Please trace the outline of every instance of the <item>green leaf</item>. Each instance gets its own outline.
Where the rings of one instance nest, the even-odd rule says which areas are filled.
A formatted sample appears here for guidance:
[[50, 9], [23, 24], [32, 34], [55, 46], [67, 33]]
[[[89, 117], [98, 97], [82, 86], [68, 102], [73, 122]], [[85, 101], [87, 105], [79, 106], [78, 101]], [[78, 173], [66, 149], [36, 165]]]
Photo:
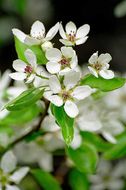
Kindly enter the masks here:
[[112, 147], [112, 144], [105, 141], [99, 136], [93, 133], [85, 131], [86, 132], [82, 132], [81, 130], [81, 135], [83, 139], [84, 142], [87, 142], [93, 144], [99, 152], [103, 152], [107, 150]]
[[31, 171], [32, 174], [35, 178], [41, 187], [45, 190], [61, 190], [61, 188], [57, 180], [50, 174], [40, 169], [36, 169]]
[[15, 111], [11, 112], [4, 118], [0, 120], [0, 125], [4, 126], [3, 125], [11, 126], [15, 125], [18, 126], [22, 124], [25, 124], [38, 116], [41, 110], [40, 109], [35, 103], [34, 105], [33, 105], [29, 107], [19, 111]]
[[33, 88], [29, 89], [20, 94], [19, 96], [5, 105], [5, 108], [10, 111], [13, 111], [25, 109], [27, 108], [27, 105], [29, 107], [35, 103], [37, 101], [42, 98], [44, 90], [40, 90], [39, 88]]
[[122, 78], [116, 78], [110, 79], [108, 80], [101, 77], [96, 78], [95, 76], [88, 74], [90, 75], [87, 75], [82, 79], [80, 84], [83, 85], [88, 85], [93, 88], [96, 88], [105, 92], [110, 91], [117, 89], [121, 87], [125, 84], [126, 80], [126, 79]]
[[73, 190], [89, 190], [89, 183], [87, 177], [84, 173], [82, 173], [79, 171], [75, 169], [72, 169], [72, 170], [69, 175], [69, 182], [72, 189]]
[[56, 120], [56, 121], [61, 128], [62, 130], [62, 134], [65, 141], [67, 145], [69, 145], [73, 139], [74, 133], [74, 127], [73, 129], [74, 123], [74, 119], [69, 117], [64, 110], [63, 106], [59, 107], [55, 106], [56, 105], [51, 104], [51, 109], [54, 116]]
[[17, 54], [19, 59], [24, 60], [22, 61], [27, 62], [27, 60], [24, 54], [24, 53], [26, 50], [27, 49], [31, 49], [35, 54], [37, 58], [37, 63], [40, 64], [46, 64], [47, 62], [47, 58], [46, 60], [45, 54], [42, 49], [39, 45], [29, 46], [23, 43], [17, 38], [15, 36], [14, 40], [15, 38], [15, 46]]
[[126, 132], [125, 132], [121, 134], [117, 137], [117, 143], [115, 144], [109, 149], [105, 152], [103, 156], [105, 159], [112, 160], [124, 157], [126, 156]]
[[81, 145], [82, 146], [78, 148], [74, 150], [75, 149], [69, 148], [68, 149], [68, 155], [70, 158], [74, 163], [77, 169], [81, 172], [87, 173], [91, 173], [95, 171], [98, 160], [98, 157], [95, 147], [89, 143], [85, 142]]

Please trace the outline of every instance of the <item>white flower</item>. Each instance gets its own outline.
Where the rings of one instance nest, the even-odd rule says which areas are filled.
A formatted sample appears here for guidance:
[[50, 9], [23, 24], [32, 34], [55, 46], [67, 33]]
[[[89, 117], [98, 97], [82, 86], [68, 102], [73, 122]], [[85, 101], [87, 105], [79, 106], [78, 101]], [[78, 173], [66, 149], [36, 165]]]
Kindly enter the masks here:
[[119, 119], [119, 115], [118, 112], [112, 110], [107, 108], [104, 103], [105, 102], [96, 101], [92, 99], [88, 99], [87, 103], [86, 101], [78, 103], [79, 111], [80, 114], [79, 114], [76, 120], [77, 126], [81, 129], [79, 130], [86, 131], [95, 132], [102, 135], [105, 139], [111, 143], [116, 143], [116, 139], [115, 136], [123, 132], [124, 131], [124, 127], [122, 123]]
[[110, 65], [108, 64], [112, 59], [111, 55], [107, 53], [103, 54], [102, 54], [99, 56], [98, 57], [98, 52], [94, 53], [89, 59], [89, 65], [88, 67], [90, 71], [94, 76], [98, 78], [98, 74], [99, 75], [104, 78], [107, 79], [112, 79], [114, 76], [114, 72], [110, 70], [109, 71], [109, 67]]
[[28, 45], [40, 45], [44, 43], [45, 42], [52, 40], [53, 37], [55, 36], [59, 29], [59, 22], [54, 25], [47, 33], [45, 36], [45, 28], [42, 22], [38, 21], [35, 21], [31, 27], [30, 35], [27, 35], [18, 29], [14, 28], [15, 29], [12, 29], [13, 34], [22, 42]]
[[60, 39], [60, 42], [67, 46], [79, 45], [85, 43], [88, 37], [87, 34], [89, 33], [90, 27], [88, 24], [86, 24], [82, 26], [77, 29], [76, 25], [72, 22], [71, 21], [67, 23], [65, 28], [66, 30], [65, 32], [61, 23], [60, 26], [59, 30], [60, 34], [63, 39]]
[[69, 116], [72, 118], [76, 117], [78, 115], [79, 111], [74, 101], [81, 100], [91, 95], [92, 91], [92, 89], [88, 86], [87, 85], [83, 86], [78, 86], [78, 83], [80, 79], [80, 73], [78, 72], [72, 71], [70, 72], [64, 76], [64, 79], [62, 85], [60, 83], [59, 79], [55, 76], [50, 77], [49, 82], [49, 87], [50, 87], [49, 91], [45, 92], [44, 96], [55, 105], [59, 107], [63, 105], [64, 107], [64, 109], [68, 116]]
[[89, 179], [91, 183], [90, 190], [106, 190], [104, 189], [113, 190], [118, 190], [123, 189], [125, 182], [124, 178], [126, 175], [126, 171], [125, 173], [126, 167], [126, 163], [125, 161], [121, 161], [119, 162], [113, 167], [111, 162], [103, 160], [100, 160], [97, 170], [95, 175], [91, 175], [90, 174]]
[[46, 57], [49, 61], [48, 63], [47, 61], [46, 67], [48, 71], [52, 74], [58, 73], [62, 75], [63, 74], [67, 73], [68, 72], [72, 69], [74, 70], [76, 68], [78, 60], [77, 61], [77, 57], [76, 54], [72, 47], [61, 47], [61, 52], [60, 50], [56, 48], [52, 48], [46, 51]]
[[23, 167], [19, 169], [18, 168], [15, 172], [17, 161], [17, 160], [15, 156], [12, 151], [7, 151], [9, 152], [6, 152], [3, 156], [1, 160], [0, 167], [0, 188], [1, 190], [3, 186], [5, 189], [6, 190], [19, 190], [19, 188], [15, 185], [11, 185], [12, 183], [17, 184], [19, 184], [21, 180], [26, 176], [29, 171], [29, 168], [27, 167]]
[[45, 75], [43, 71], [43, 68], [37, 65], [37, 62], [35, 54], [29, 49], [28, 48], [25, 52], [25, 56], [27, 60], [28, 63], [26, 63], [23, 61], [19, 59], [15, 60], [13, 63], [13, 68], [17, 71], [8, 75], [12, 78], [12, 79], [21, 81], [24, 80], [27, 82], [25, 83], [29, 83], [33, 82], [36, 77], [36, 76], [43, 77], [41, 76]]
[[75, 127], [74, 133], [74, 137], [70, 145], [73, 149], [75, 149], [79, 148], [82, 142], [82, 138], [80, 134], [78, 129], [76, 128]]

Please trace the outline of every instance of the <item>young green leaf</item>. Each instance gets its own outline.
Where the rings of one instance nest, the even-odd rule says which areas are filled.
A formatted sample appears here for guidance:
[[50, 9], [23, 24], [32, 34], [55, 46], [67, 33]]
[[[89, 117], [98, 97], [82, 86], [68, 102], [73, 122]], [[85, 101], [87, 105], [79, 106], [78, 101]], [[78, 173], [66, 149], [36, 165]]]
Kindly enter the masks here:
[[95, 147], [89, 143], [85, 142], [81, 145], [82, 146], [78, 148], [74, 150], [75, 149], [69, 148], [68, 149], [68, 155], [70, 158], [74, 163], [76, 167], [80, 172], [87, 173], [91, 173], [95, 171], [98, 160], [98, 157]]
[[61, 188], [57, 180], [50, 174], [40, 169], [35, 169], [31, 171], [32, 174], [35, 178], [41, 187], [45, 190], [51, 190], [49, 189], [54, 190], [61, 190]]
[[96, 88], [100, 90], [105, 92], [110, 91], [117, 89], [121, 87], [125, 84], [126, 80], [126, 79], [122, 78], [115, 78], [107, 80], [101, 77], [96, 78], [96, 77], [90, 74], [88, 75], [86, 75], [81, 81], [81, 85], [88, 85], [93, 88]]
[[112, 146], [112, 147], [105, 152], [103, 156], [105, 159], [112, 160], [124, 157], [125, 155], [126, 157], [126, 132], [125, 132], [121, 134], [117, 137], [117, 143]]
[[32, 88], [30, 89], [29, 89], [22, 93], [16, 98], [5, 105], [5, 108], [10, 111], [14, 111], [19, 110], [26, 109], [26, 108], [31, 106], [32, 105], [37, 101], [42, 98], [44, 90], [43, 89], [41, 90], [38, 88]]
[[69, 117], [64, 110], [63, 106], [59, 107], [55, 106], [56, 105], [51, 104], [51, 109], [54, 116], [56, 120], [56, 121], [61, 128], [62, 130], [62, 134], [65, 141], [67, 145], [69, 145], [73, 139], [74, 131], [74, 127], [73, 129], [74, 123], [74, 119]]
[[15, 126], [20, 126], [21, 124], [25, 124], [38, 116], [41, 110], [40, 109], [36, 104], [33, 104], [33, 105], [29, 107], [22, 110], [10, 112], [7, 116], [0, 120], [0, 125], [5, 126], [5, 125], [10, 126], [17, 125]]
[[24, 60], [22, 61], [27, 62], [26, 58], [24, 54], [24, 53], [26, 50], [27, 49], [31, 49], [35, 54], [37, 58], [37, 63], [40, 64], [46, 64], [47, 62], [47, 58], [46, 60], [45, 54], [42, 49], [39, 45], [29, 46], [23, 43], [18, 39], [15, 37], [15, 46], [17, 54], [19, 59]]
[[72, 189], [73, 190], [89, 190], [89, 184], [86, 174], [82, 173], [79, 171], [75, 169], [73, 169], [70, 171], [69, 178], [69, 183]]
[[96, 148], [99, 152], [104, 152], [113, 146], [112, 145], [112, 144], [107, 142], [104, 140], [99, 136], [95, 134], [90, 132], [84, 131], [82, 132], [81, 130], [81, 135], [82, 137], [84, 142], [86, 142], [90, 143], [91, 142]]

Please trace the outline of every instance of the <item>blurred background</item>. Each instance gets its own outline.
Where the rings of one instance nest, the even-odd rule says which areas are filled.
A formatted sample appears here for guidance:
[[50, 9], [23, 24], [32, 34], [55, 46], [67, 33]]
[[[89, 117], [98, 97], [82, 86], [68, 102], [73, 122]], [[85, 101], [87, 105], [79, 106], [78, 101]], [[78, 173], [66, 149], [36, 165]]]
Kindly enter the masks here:
[[126, 72], [126, 0], [120, 1], [122, 0], [89, 0], [85, 1], [79, 0], [75, 1], [67, 0], [0, 0], [0, 70], [4, 71], [7, 68], [12, 68], [12, 62], [16, 57], [16, 53], [14, 48], [14, 44], [13, 37], [11, 30], [12, 28], [16, 27], [22, 30], [26, 33], [29, 33], [31, 25], [35, 20], [39, 20], [45, 23], [47, 30], [52, 26], [58, 21], [62, 21], [64, 25], [70, 20], [76, 23], [78, 27], [86, 23], [90, 24], [91, 28], [88, 41], [81, 46], [79, 46], [75, 49], [78, 51], [80, 64], [84, 64], [95, 51], [99, 50], [99, 53], [103, 53], [108, 52], [112, 55], [113, 59], [111, 63], [113, 69], [117, 71]]

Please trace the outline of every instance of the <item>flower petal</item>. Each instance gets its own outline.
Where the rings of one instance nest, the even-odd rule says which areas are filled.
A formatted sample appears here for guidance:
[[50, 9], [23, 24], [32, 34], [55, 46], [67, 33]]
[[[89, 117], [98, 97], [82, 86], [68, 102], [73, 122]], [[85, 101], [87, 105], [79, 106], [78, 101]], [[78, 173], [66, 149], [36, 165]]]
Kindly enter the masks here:
[[49, 100], [55, 105], [59, 107], [63, 105], [63, 101], [61, 97], [57, 95], [53, 95], [49, 97]]
[[47, 62], [46, 67], [49, 73], [54, 74], [58, 73], [60, 71], [61, 65], [57, 62], [53, 62], [49, 61], [51, 62]]
[[110, 79], [114, 78], [114, 72], [110, 70], [101, 70], [100, 72], [99, 70], [99, 75], [105, 79]]
[[105, 131], [103, 132], [102, 133], [102, 134], [106, 140], [114, 144], [116, 144], [116, 139], [109, 133]]
[[72, 47], [67, 47], [63, 46], [65, 47], [61, 47], [61, 51], [64, 57], [68, 58], [72, 58], [74, 56], [75, 52]]
[[13, 67], [16, 71], [20, 72], [24, 72], [25, 71], [25, 67], [28, 65], [26, 63], [19, 59], [15, 60], [13, 63]]
[[74, 33], [75, 34], [77, 29], [75, 24], [71, 21], [67, 23], [65, 28], [66, 30], [66, 32], [69, 36], [69, 34]]
[[42, 38], [43, 38], [45, 33], [45, 28], [42, 22], [38, 21], [35, 21], [32, 26], [31, 29], [30, 33], [32, 37], [39, 38], [37, 37]]
[[65, 75], [72, 70], [68, 67], [65, 67], [64, 69], [59, 72], [60, 77], [61, 76]]
[[27, 58], [28, 63], [30, 63], [33, 68], [36, 67], [36, 61], [37, 63], [36, 56], [33, 52], [32, 50], [28, 49], [27, 49], [24, 54], [25, 54], [26, 60]]
[[73, 43], [70, 41], [66, 39], [59, 39], [59, 40], [63, 45], [68, 46], [73, 46]]
[[17, 186], [13, 185], [7, 185], [6, 188], [6, 190], [20, 190]]
[[81, 38], [77, 40], [76, 41], [76, 45], [79, 45], [85, 43], [88, 38], [89, 37], [83, 37], [85, 38]]
[[82, 25], [84, 26], [79, 27], [76, 34], [76, 38], [82, 38], [86, 36], [89, 32], [90, 30], [90, 26], [87, 24]]
[[61, 60], [62, 55], [59, 49], [55, 48], [51, 48], [47, 50], [46, 53], [46, 58], [51, 61], [56, 61], [56, 62]]
[[78, 63], [78, 59], [76, 55], [76, 53], [72, 58], [70, 62], [70, 65], [72, 69], [76, 69], [74, 68], [76, 67]]
[[60, 24], [59, 31], [60, 34], [63, 39], [67, 39], [66, 34], [63, 28], [62, 24]]
[[12, 73], [9, 74], [9, 75], [12, 79], [21, 81], [25, 79], [26, 79], [27, 75], [26, 73], [16, 72]]
[[103, 64], [106, 64], [110, 62], [112, 59], [111, 55], [107, 53], [103, 54], [101, 54], [98, 59], [98, 63], [99, 62]]
[[12, 32], [23, 44], [26, 37], [26, 34], [19, 30], [19, 29], [14, 28], [13, 27]]
[[24, 43], [30, 46], [35, 45], [39, 45], [41, 42], [41, 40], [37, 39], [27, 35], [24, 41]]
[[95, 64], [98, 60], [98, 50], [95, 54], [94, 52], [93, 55], [92, 54], [88, 61], [90, 65], [91, 64]]
[[40, 167], [41, 168], [48, 172], [51, 172], [53, 169], [53, 158], [52, 154], [48, 151], [48, 152], [43, 149], [41, 151], [41, 158], [38, 158], [38, 163]]
[[57, 22], [48, 32], [46, 35], [46, 38], [48, 38], [48, 40], [52, 40], [52, 39], [57, 33], [59, 29], [59, 22]]
[[25, 83], [28, 83], [26, 84], [33, 82], [34, 79], [36, 75], [35, 74], [31, 74], [27, 79]]
[[26, 176], [29, 171], [29, 167], [23, 167], [21, 168], [16, 171], [10, 176], [10, 180], [15, 183], [17, 184], [20, 183], [21, 180]]
[[71, 89], [72, 88], [77, 84], [80, 79], [80, 72], [72, 71], [71, 71], [65, 75], [64, 80], [64, 85], [66, 86], [67, 90]]
[[92, 91], [92, 90], [89, 86], [85, 85], [86, 86], [79, 86], [75, 88], [72, 94], [73, 97], [79, 100], [81, 100], [91, 95]]
[[64, 108], [65, 111], [69, 117], [74, 118], [78, 115], [79, 111], [75, 103], [69, 100], [68, 99], [65, 103]]
[[54, 75], [55, 76], [51, 76], [49, 79], [49, 84], [51, 91], [55, 94], [60, 92], [61, 90], [61, 86], [59, 81], [58, 78]]
[[96, 77], [98, 78], [98, 73], [97, 72], [93, 67], [89, 66], [88, 67], [88, 68], [91, 73], [92, 74]]
[[11, 172], [16, 168], [17, 160], [15, 156], [12, 151], [7, 151], [9, 152], [6, 152], [3, 156], [1, 160], [1, 168], [2, 168], [4, 172], [9, 173]]

